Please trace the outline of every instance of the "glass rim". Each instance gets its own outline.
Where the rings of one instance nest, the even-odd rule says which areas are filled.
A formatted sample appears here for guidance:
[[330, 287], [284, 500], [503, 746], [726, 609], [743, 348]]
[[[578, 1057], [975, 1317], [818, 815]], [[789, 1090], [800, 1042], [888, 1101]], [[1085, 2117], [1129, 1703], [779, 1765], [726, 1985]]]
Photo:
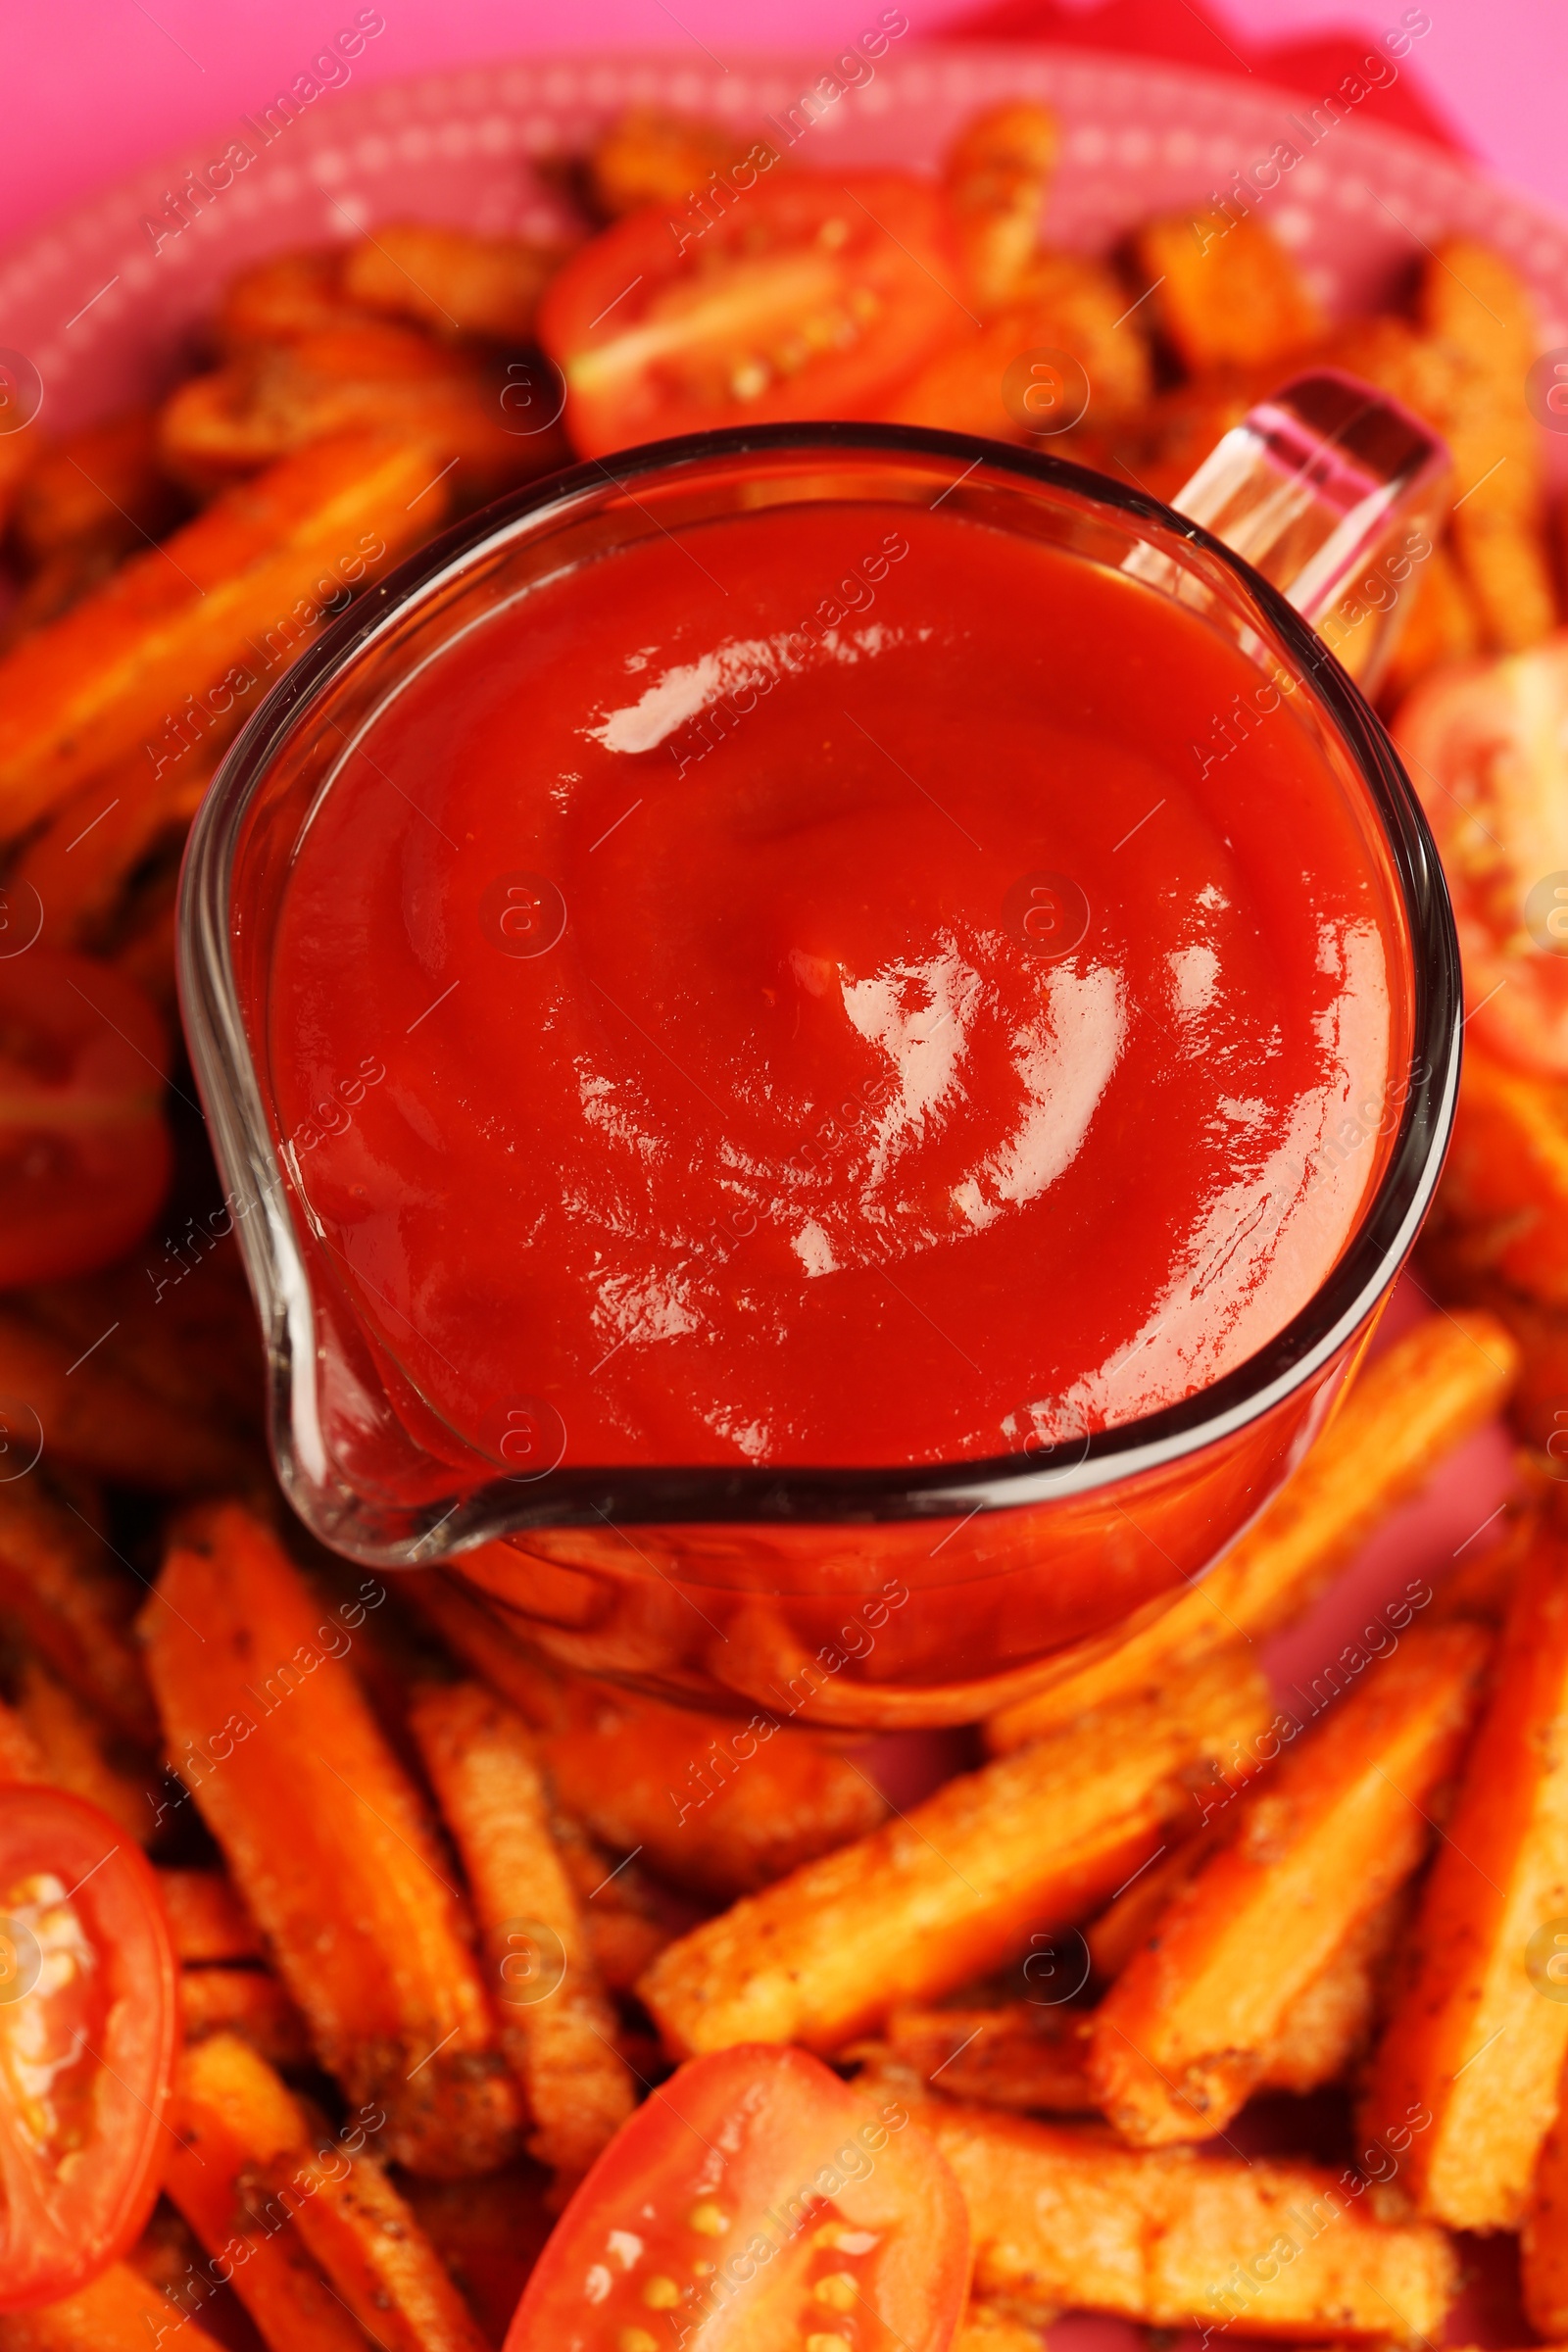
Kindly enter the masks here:
[[[1176, 1464], [1260, 1419], [1312, 1380], [1365, 1324], [1406, 1258], [1437, 1185], [1454, 1116], [1462, 1045], [1462, 996], [1457, 936], [1437, 848], [1416, 794], [1379, 719], [1320, 637], [1273, 586], [1207, 530], [1143, 491], [1049, 453], [925, 427], [856, 422], [808, 422], [732, 427], [653, 443], [555, 471], [461, 520], [388, 573], [324, 631], [266, 696], [223, 760], [193, 823], [180, 877], [177, 913], [178, 986], [191, 1056], [224, 1184], [248, 1168], [264, 1213], [235, 1220], [267, 1332], [270, 1434], [280, 1481], [298, 1514], [325, 1541], [369, 1561], [414, 1564], [512, 1533], [604, 1522], [868, 1524], [1013, 1509], [1082, 1494]], [[323, 1508], [299, 1457], [300, 1380], [315, 1380], [316, 1348], [290, 1330], [289, 1292], [314, 1303], [314, 1284], [285, 1200], [291, 1186], [274, 1144], [233, 970], [229, 907], [234, 860], [245, 817], [279, 750], [313, 706], [390, 620], [549, 514], [657, 472], [675, 475], [710, 461], [791, 453], [954, 460], [964, 478], [981, 469], [1094, 506], [1186, 541], [1228, 570], [1292, 659], [1331, 723], [1369, 797], [1397, 883], [1411, 941], [1410, 1078], [1384, 1169], [1334, 1267], [1281, 1331], [1238, 1366], [1175, 1403], [1040, 1450], [884, 1466], [573, 1464], [522, 1481], [496, 1475], [423, 1505], [386, 1505], [379, 1536], [363, 1523], [377, 1510], [345, 1491], [341, 1507]]]

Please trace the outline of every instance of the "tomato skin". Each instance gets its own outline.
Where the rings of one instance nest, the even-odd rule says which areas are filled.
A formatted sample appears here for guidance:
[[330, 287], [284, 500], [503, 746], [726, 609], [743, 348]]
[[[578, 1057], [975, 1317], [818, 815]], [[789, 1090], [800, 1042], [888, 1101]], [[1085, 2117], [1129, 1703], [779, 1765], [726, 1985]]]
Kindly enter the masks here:
[[857, 2352], [946, 2352], [962, 2316], [970, 2267], [968, 2216], [958, 2185], [943, 2158], [896, 2100], [862, 2098], [808, 2052], [779, 2045], [742, 2045], [687, 2064], [629, 2119], [581, 2182], [546, 2246], [513, 2320], [504, 2352], [612, 2352], [639, 2339], [705, 2352], [833, 2334], [836, 2313], [853, 2313]]
[[1546, 1077], [1568, 1078], [1568, 630], [1523, 654], [1443, 669], [1418, 683], [1396, 713], [1392, 731], [1437, 839], [1452, 899], [1462, 961], [1471, 1041], [1519, 1068]]
[[168, 1189], [172, 1147], [161, 1109], [171, 1049], [163, 1021], [141, 991], [112, 967], [75, 953], [36, 946], [0, 961], [0, 1288], [88, 1273], [122, 1255], [143, 1233]]
[[699, 236], [658, 208], [631, 215], [580, 248], [549, 286], [539, 315], [539, 338], [567, 380], [567, 432], [580, 455], [593, 458], [648, 440], [753, 422], [868, 416], [972, 316], [961, 301], [962, 277], [943, 196], [930, 184], [894, 172], [843, 176], [784, 171], [745, 192]]
[[[153, 1871], [135, 1843], [98, 1808], [54, 1788], [8, 1783], [0, 1791], [0, 2312], [33, 2308], [77, 2290], [119, 2259], [140, 2234], [159, 2192], [180, 2026], [177, 1967], [171, 1931]], [[47, 2047], [70, 2050], [80, 2034], [83, 2057], [56, 2068], [45, 2103], [72, 2107], [70, 2176], [64, 2180], [39, 2143], [36, 2104], [25, 2128], [12, 2057], [13, 2034], [47, 2037]], [[41, 1878], [59, 1886], [24, 1897], [20, 1893]], [[74, 1957], [84, 1945], [92, 1959], [83, 1967]], [[41, 1933], [29, 1940], [28, 1914]]]

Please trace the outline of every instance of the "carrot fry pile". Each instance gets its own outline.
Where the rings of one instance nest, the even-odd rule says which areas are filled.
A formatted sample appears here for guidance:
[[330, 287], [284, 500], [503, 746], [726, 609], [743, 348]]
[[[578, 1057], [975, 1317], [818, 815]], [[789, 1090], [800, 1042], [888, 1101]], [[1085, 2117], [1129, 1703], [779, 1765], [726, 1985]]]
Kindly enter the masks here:
[[[1454, 1147], [1414, 1275], [1432, 1309], [1351, 1374], [1315, 1446], [1214, 1568], [1117, 1647], [1088, 1642], [946, 1754], [941, 1785], [894, 1804], [863, 1736], [779, 1721], [732, 1772], [707, 1777], [732, 1723], [580, 1675], [538, 1652], [486, 1587], [493, 1559], [372, 1574], [326, 1557], [291, 1522], [264, 1454], [262, 1358], [228, 1212], [218, 1204], [181, 1065], [159, 1100], [183, 1138], [163, 1221], [130, 1256], [28, 1279], [0, 1298], [0, 1413], [9, 1449], [34, 1414], [46, 1443], [28, 1473], [0, 1479], [0, 1777], [89, 1797], [154, 1860], [182, 1990], [183, 2044], [155, 2214], [132, 2250], [74, 2296], [0, 2319], [0, 2352], [189, 2352], [255, 2339], [274, 2352], [475, 2352], [498, 2345], [556, 2215], [648, 2092], [685, 2059], [747, 2044], [797, 2043], [906, 2109], [957, 2177], [975, 2263], [956, 2352], [1028, 2352], [1063, 2310], [1312, 2343], [1435, 2341], [1460, 2290], [1459, 2230], [1518, 2235], [1524, 2310], [1544, 2340], [1568, 2335], [1568, 1081], [1512, 1064], [1488, 1039], [1468, 1048]], [[402, 220], [345, 245], [261, 259], [226, 287], [195, 368], [163, 399], [60, 438], [0, 435], [0, 522], [16, 594], [0, 613], [0, 907], [37, 904], [43, 946], [134, 985], [172, 1037], [173, 880], [189, 824], [232, 741], [296, 657], [392, 566], [457, 516], [571, 460], [570, 416], [517, 430], [516, 385], [541, 382], [541, 312], [574, 249], [653, 204], [682, 219], [738, 175], [735, 129], [633, 111], [557, 171], [581, 218], [548, 243]], [[1310, 363], [1345, 367], [1405, 402], [1450, 442], [1458, 505], [1414, 569], [1380, 708], [1482, 659], [1537, 649], [1560, 623], [1547, 477], [1519, 398], [1541, 324], [1512, 266], [1469, 238], [1437, 238], [1396, 311], [1334, 321], [1261, 219], [1158, 218], [1104, 257], [1054, 250], [1040, 234], [1061, 142], [1047, 111], [1020, 101], [964, 126], [939, 180], [963, 289], [951, 336], [881, 400], [880, 417], [1034, 443], [1007, 372], [1022, 354], [1066, 353], [1091, 388], [1082, 416], [1044, 446], [1169, 498], [1254, 402]], [[1354, 1555], [1500, 1412], [1521, 1446], [1513, 1499], [1446, 1576], [1408, 1586], [1321, 1710], [1270, 1686], [1263, 1645], [1307, 1619]], [[1317, 2094], [1339, 2157], [1249, 2153], [1250, 2100]], [[1360, 582], [1325, 631], [1353, 671], [1371, 583]], [[28, 1146], [0, 1103], [0, 1170]], [[800, 171], [759, 135], [752, 173]], [[631, 2328], [626, 2352], [676, 2340]]]

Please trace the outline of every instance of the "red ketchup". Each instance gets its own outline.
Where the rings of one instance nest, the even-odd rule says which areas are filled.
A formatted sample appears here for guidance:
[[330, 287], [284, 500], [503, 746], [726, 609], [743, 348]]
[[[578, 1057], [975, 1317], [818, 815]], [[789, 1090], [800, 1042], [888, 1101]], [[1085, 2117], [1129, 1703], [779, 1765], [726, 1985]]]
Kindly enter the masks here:
[[[275, 946], [268, 1053], [293, 1175], [406, 1423], [428, 1449], [479, 1480], [514, 1459], [508, 1433], [548, 1423], [571, 1464], [893, 1465], [996, 1455], [1140, 1416], [1213, 1381], [1277, 1334], [1333, 1268], [1384, 1165], [1377, 1115], [1407, 1043], [1384, 947], [1400, 929], [1388, 877], [1289, 676], [1261, 672], [1206, 623], [1125, 575], [938, 509], [800, 506], [706, 523], [564, 571], [469, 630], [391, 699], [326, 792], [300, 843]], [[335, 1134], [313, 1111], [363, 1061], [385, 1070]]]

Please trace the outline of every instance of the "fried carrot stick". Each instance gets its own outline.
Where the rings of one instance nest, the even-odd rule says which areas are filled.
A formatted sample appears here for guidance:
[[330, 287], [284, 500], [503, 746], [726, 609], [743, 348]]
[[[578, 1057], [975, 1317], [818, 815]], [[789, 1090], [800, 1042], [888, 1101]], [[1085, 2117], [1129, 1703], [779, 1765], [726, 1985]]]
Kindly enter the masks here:
[[1040, 2332], [988, 2304], [970, 2301], [953, 2343], [953, 2352], [1040, 2352], [1045, 2338]]
[[807, 1866], [669, 1945], [638, 1987], [672, 2051], [684, 2057], [747, 2041], [796, 2040], [830, 2051], [903, 2002], [937, 1997], [1019, 1952], [1033, 1931], [1068, 1924], [1089, 1914], [1159, 1846], [1168, 1824], [1195, 1811], [1187, 1782], [1219, 1754], [1244, 1756], [1274, 1711], [1260, 1677], [1240, 1658], [1210, 1659], [1165, 1696], [1133, 1701], [948, 1784], [909, 1813], [858, 1842]]
[[616, 2018], [599, 1978], [574, 1888], [551, 1832], [546, 1794], [531, 1737], [521, 1718], [486, 1689], [473, 1683], [428, 1690], [417, 1699], [409, 1718], [429, 1777], [464, 1862], [480, 1927], [499, 2017], [501, 2045], [525, 2092], [534, 2127], [528, 2152], [567, 2180], [579, 2179], [633, 2109], [634, 2080], [615, 2047]]
[[537, 1659], [464, 1582], [435, 1570], [402, 1574], [397, 1583], [460, 1657], [510, 1700], [540, 1735], [539, 1752], [557, 1805], [619, 1854], [641, 1849], [647, 1867], [679, 1886], [726, 1898], [770, 1883], [790, 1870], [869, 1831], [886, 1812], [880, 1793], [831, 1737], [785, 1727], [738, 1738], [737, 1722], [670, 1705], [563, 1672]]
[[910, 2103], [912, 2119], [932, 2136], [957, 2178], [970, 2212], [975, 2251], [974, 2292], [1055, 2314], [1063, 2306], [1099, 2311], [1156, 2326], [1233, 2326], [1247, 2334], [1299, 2339], [1437, 2336], [1455, 2289], [1456, 2264], [1445, 2233], [1429, 2225], [1382, 2221], [1357, 2179], [1296, 2161], [1247, 2160], [1175, 2150], [1130, 2151], [1100, 2126], [1046, 2125], [932, 2099]]
[[[1363, 2052], [1371, 2036], [1386, 1966], [1409, 1908], [1402, 1893], [1378, 1906], [1348, 1936], [1334, 1958], [1298, 1995], [1262, 2056], [1257, 2087], [1299, 2094], [1340, 2079]], [[1217, 1824], [1153, 1864], [1085, 1932], [1094, 1975], [1102, 1984], [1112, 1983], [1158, 1931], [1161, 1917], [1202, 1867], [1218, 1841]]]
[[148, 1746], [158, 1738], [157, 1720], [142, 1662], [130, 1639], [138, 1588], [115, 1566], [113, 1553], [91, 1526], [33, 1479], [23, 1479], [0, 1488], [0, 1609], [20, 1626], [30, 1643], [71, 1686], [126, 1736]]
[[186, 2038], [193, 2043], [220, 2031], [232, 2033], [247, 2042], [272, 2066], [289, 2070], [306, 2069], [312, 2062], [311, 2040], [304, 2020], [276, 1977], [267, 1968], [255, 1966], [197, 1965], [181, 1968], [182, 2012]]
[[1150, 221], [1137, 231], [1132, 245], [1136, 267], [1152, 294], [1151, 305], [1156, 323], [1186, 368], [1194, 372], [1226, 366], [1243, 367], [1285, 360], [1308, 347], [1322, 332], [1322, 318], [1293, 259], [1260, 220], [1246, 218], [1236, 221], [1218, 212], [1196, 220], [1186, 213]]
[[156, 1823], [156, 1775], [150, 1757], [140, 1777], [131, 1768], [134, 1757], [116, 1754], [116, 1743], [99, 1717], [35, 1658], [23, 1664], [16, 1694], [16, 1710], [43, 1759], [43, 1779], [95, 1804], [136, 1839], [149, 1839]]
[[1346, 2078], [1364, 2055], [1372, 2039], [1391, 1960], [1396, 1953], [1411, 1908], [1408, 1885], [1368, 1914], [1352, 1929], [1327, 1966], [1301, 1992], [1262, 2055], [1257, 2088], [1285, 2090], [1298, 2095]]
[[1499, 1321], [1484, 1311], [1436, 1315], [1417, 1326], [1360, 1373], [1328, 1429], [1279, 1494], [1202, 1581], [1118, 1648], [991, 1718], [986, 1733], [993, 1750], [1004, 1753], [1094, 1705], [1145, 1687], [1229, 1642], [1260, 1640], [1305, 1610], [1382, 1519], [1425, 1483], [1439, 1461], [1473, 1435], [1504, 1402], [1518, 1367], [1518, 1348]]
[[1568, 1306], [1568, 1086], [1557, 1080], [1518, 1070], [1471, 1047], [1466, 1054], [1452, 1142], [1439, 1197], [1439, 1218], [1460, 1229], [1443, 1234], [1443, 1245], [1466, 1274], [1494, 1274], [1517, 1290], [1554, 1307]]
[[1373, 2061], [1361, 2115], [1365, 2131], [1398, 2148], [1396, 2132], [1415, 2128], [1404, 2161], [1403, 2181], [1421, 2211], [1455, 2228], [1517, 2229], [1523, 2218], [1538, 2156], [1553, 2116], [1558, 2077], [1568, 2045], [1568, 2004], [1543, 1995], [1533, 1954], [1551, 1922], [1568, 1913], [1568, 1762], [1559, 1732], [1568, 1707], [1568, 1549], [1554, 1535], [1543, 1534], [1522, 1573], [1503, 1633], [1494, 1690], [1417, 1913], [1409, 1976]]
[[344, 248], [335, 246], [272, 254], [227, 279], [214, 325], [218, 348], [229, 353], [250, 344], [285, 341], [342, 326], [368, 324], [371, 315], [349, 301], [342, 288]]
[[261, 694], [256, 691], [249, 704], [236, 699], [223, 723], [158, 773], [143, 749], [73, 791], [14, 862], [13, 885], [33, 890], [45, 912], [41, 936], [49, 945], [95, 947], [110, 925], [124, 887], [141, 863], [165, 842], [181, 841], [229, 743]]
[[136, 1488], [175, 1494], [239, 1484], [255, 1473], [252, 1458], [231, 1438], [185, 1411], [176, 1411], [126, 1374], [93, 1360], [79, 1361], [80, 1349], [19, 1315], [0, 1312], [0, 1395], [30, 1407], [43, 1433], [44, 1456]]
[[283, 1980], [309, 2024], [318, 2057], [354, 2099], [387, 2107], [389, 2153], [412, 2168], [448, 2176], [489, 2170], [511, 2151], [518, 2111], [471, 1947], [468, 1921], [420, 1797], [377, 1727], [349, 1662], [355, 1610], [319, 1606], [270, 1532], [237, 1506], [219, 1506], [174, 1543], [144, 1623], [149, 1670], [174, 1765], [189, 1786]]
[[258, 1930], [229, 1879], [214, 1869], [160, 1868], [157, 1875], [178, 1960], [184, 1965], [255, 1961], [264, 1958], [264, 1948]]
[[252, 2178], [279, 2159], [294, 2160], [311, 2146], [309, 2119], [296, 2098], [256, 2051], [232, 2034], [220, 2033], [185, 2050], [177, 2073], [173, 2116], [178, 2145], [169, 2162], [165, 2189], [211, 2258], [228, 2278], [271, 2352], [366, 2352], [361, 2328], [319, 2271], [286, 2215], [246, 2210], [263, 2202], [247, 2192]]
[[135, 408], [80, 431], [45, 449], [26, 474], [18, 493], [12, 528], [16, 543], [30, 565], [40, 564], [63, 550], [104, 542], [118, 555], [139, 550], [166, 532], [182, 508], [177, 492], [157, 465], [157, 419], [153, 411]]
[[466, 230], [417, 221], [377, 223], [374, 237], [349, 251], [342, 264], [342, 288], [348, 299], [369, 311], [409, 318], [437, 335], [476, 335], [507, 344], [523, 343], [531, 337], [540, 295], [564, 257], [560, 249], [512, 238], [487, 238]]
[[[1558, 2086], [1557, 2112], [1542, 2148], [1520, 2244], [1521, 2285], [1525, 2310], [1532, 2326], [1547, 2341], [1568, 2339], [1568, 2114], [1564, 2110], [1563, 2092], [1568, 2071], [1566, 2067]], [[1568, 1986], [1543, 1972], [1540, 1980], [1553, 1998], [1561, 1999]], [[1556, 1953], [1560, 1976], [1568, 1979], [1568, 1937], [1559, 1938]]]
[[[221, 2343], [126, 2262], [114, 2263], [87, 2285], [62, 2300], [36, 2309], [0, 2314], [0, 2352], [148, 2352], [176, 2330], [179, 2352], [225, 2352]], [[327, 2345], [297, 2337], [290, 2352], [327, 2352]], [[351, 2345], [345, 2340], [333, 2344], [331, 2352], [365, 2352], [362, 2339]]]
[[1147, 2147], [1220, 2132], [1263, 2079], [1270, 2050], [1297, 2007], [1366, 1918], [1386, 1902], [1420, 1863], [1427, 1846], [1434, 1791], [1456, 1767], [1491, 1642], [1481, 1627], [1459, 1624], [1408, 1632], [1396, 1651], [1246, 1795], [1234, 1837], [1172, 1901], [1146, 1946], [1116, 1980], [1095, 2019], [1088, 2072], [1098, 2103], [1126, 2139]]
[[1099, 2111], [1086, 2075], [1088, 2015], [1082, 2010], [1018, 2000], [989, 2010], [955, 2007], [894, 2010], [884, 2029], [887, 2050], [895, 2066], [911, 2068], [927, 2083], [940, 2082], [943, 2095], [1019, 2111], [1082, 2117]]
[[406, 2185], [409, 2203], [491, 2343], [502, 2346], [524, 2286], [554, 2225], [546, 2200], [549, 2176], [525, 2163], [473, 2181], [438, 2184], [411, 2179]]
[[1038, 248], [1046, 194], [1059, 149], [1059, 130], [1054, 117], [1037, 101], [1005, 102], [974, 116], [963, 125], [945, 160], [944, 178], [970, 290], [983, 309], [1001, 308], [1015, 296]]
[[477, 2324], [411, 2210], [373, 2159], [350, 2159], [328, 2143], [279, 2158], [264, 2177], [259, 2190], [265, 2212], [286, 2211], [299, 2235], [354, 2317], [386, 2352], [489, 2352]]
[[1219, 1823], [1167, 1849], [1140, 1873], [1085, 1931], [1094, 1976], [1102, 1984], [1112, 1984], [1141, 1949], [1177, 1894], [1190, 1883], [1220, 1838]]
[[102, 588], [0, 661], [0, 835], [20, 832], [96, 771], [157, 740], [190, 694], [219, 689], [230, 670], [269, 666], [268, 638], [291, 654], [357, 582], [439, 524], [444, 511], [440, 489], [409, 506], [429, 481], [427, 451], [384, 436], [358, 433], [315, 444], [224, 496], [162, 546], [128, 562]]
[[12, 1706], [0, 1700], [0, 1782], [46, 1783], [49, 1777], [47, 1766], [41, 1749], [23, 1718]]

